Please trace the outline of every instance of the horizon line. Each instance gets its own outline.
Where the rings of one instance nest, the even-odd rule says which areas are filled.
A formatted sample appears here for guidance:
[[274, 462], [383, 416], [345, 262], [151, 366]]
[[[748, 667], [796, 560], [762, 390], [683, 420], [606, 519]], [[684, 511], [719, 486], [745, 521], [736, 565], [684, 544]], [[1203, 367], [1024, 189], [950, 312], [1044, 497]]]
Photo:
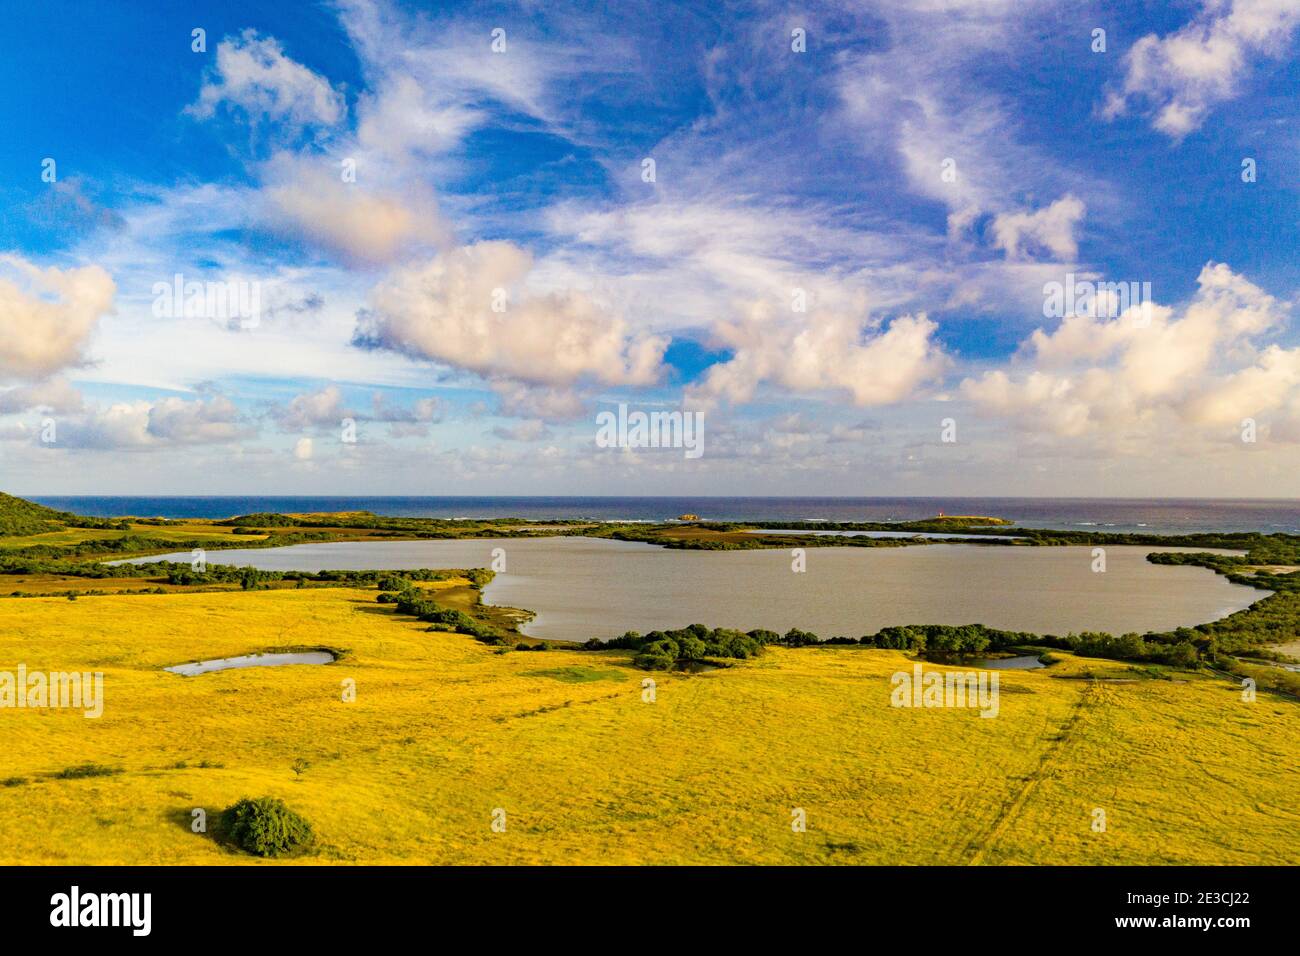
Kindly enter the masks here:
[[383, 493], [226, 493], [222, 494], [124, 493], [63, 493], [57, 494], [5, 492], [16, 497], [31, 499], [41, 498], [214, 499], [338, 498], [413, 499], [481, 499], [504, 498], [531, 499], [616, 499], [668, 500], [683, 499], [706, 500], [793, 500], [816, 501], [864, 501], [890, 499], [927, 501], [971, 500], [1110, 501], [1169, 502], [1185, 501], [1300, 502], [1300, 498], [1284, 497], [1200, 496], [1160, 496], [998, 495], [965, 494], [943, 495], [833, 495], [829, 496], [773, 494], [769, 495], [724, 495], [690, 494], [656, 495], [632, 494], [619, 495], [603, 494], [409, 494]]

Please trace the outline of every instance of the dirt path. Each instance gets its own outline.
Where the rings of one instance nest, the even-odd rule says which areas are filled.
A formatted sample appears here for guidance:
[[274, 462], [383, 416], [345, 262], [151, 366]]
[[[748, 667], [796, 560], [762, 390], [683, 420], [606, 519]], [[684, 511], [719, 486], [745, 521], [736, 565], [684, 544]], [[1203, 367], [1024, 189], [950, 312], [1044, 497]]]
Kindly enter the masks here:
[[967, 865], [981, 865], [986, 854], [1010, 826], [1041, 781], [1049, 775], [1063, 750], [1074, 738], [1079, 722], [1083, 716], [1106, 701], [1107, 694], [1100, 682], [1094, 681], [1086, 685], [1057, 733], [1044, 749], [1034, 769], [1027, 775], [1019, 789], [1004, 802], [986, 833], [973, 839], [965, 850]]

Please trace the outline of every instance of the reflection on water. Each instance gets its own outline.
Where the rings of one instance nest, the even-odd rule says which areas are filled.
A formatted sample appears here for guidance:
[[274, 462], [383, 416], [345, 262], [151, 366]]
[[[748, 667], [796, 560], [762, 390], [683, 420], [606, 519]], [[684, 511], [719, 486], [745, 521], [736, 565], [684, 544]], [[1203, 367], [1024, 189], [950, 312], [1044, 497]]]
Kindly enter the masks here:
[[[1119, 633], [1170, 629], [1216, 619], [1244, 608], [1267, 593], [1231, 583], [1208, 570], [1189, 566], [1157, 566], [1143, 559], [1150, 547], [1107, 547], [1107, 571], [1093, 573], [1091, 547], [994, 547], [942, 544], [884, 548], [832, 547], [806, 549], [806, 572], [794, 573], [789, 549], [767, 549], [724, 552], [671, 550], [641, 543], [578, 537], [327, 543], [275, 548], [209, 552], [209, 562], [282, 570], [442, 568], [490, 567], [494, 547], [505, 550], [506, 567], [484, 591], [486, 602], [537, 611], [526, 633], [542, 639], [579, 640], [700, 623], [741, 628], [806, 629], [822, 637], [861, 636], [891, 625], [981, 623], [995, 628], [1056, 634], [1085, 630]], [[189, 552], [183, 553], [140, 560], [189, 561]]]
[[981, 669], [1004, 670], [1027, 670], [1043, 668], [1047, 666], [1040, 661], [1036, 655], [1001, 658], [993, 658], [974, 660], [973, 665]]
[[336, 658], [332, 653], [321, 651], [259, 654], [209, 660], [172, 666], [163, 669], [169, 672], [187, 676], [194, 676], [206, 673], [228, 669], [299, 664], [308, 664], [315, 665], [332, 663]]

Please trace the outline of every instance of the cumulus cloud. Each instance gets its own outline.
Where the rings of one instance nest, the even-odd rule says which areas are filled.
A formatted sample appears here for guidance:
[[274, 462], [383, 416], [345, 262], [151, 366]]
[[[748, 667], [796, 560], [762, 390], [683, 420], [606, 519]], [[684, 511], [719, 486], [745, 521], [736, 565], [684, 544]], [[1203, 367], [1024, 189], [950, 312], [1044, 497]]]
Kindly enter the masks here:
[[252, 434], [251, 429], [240, 423], [240, 415], [235, 405], [225, 396], [215, 396], [205, 400], [188, 401], [173, 397], [163, 399], [150, 407], [147, 428], [149, 435], [158, 440], [179, 443], [217, 443], [232, 440]]
[[417, 183], [395, 184], [395, 190], [387, 192], [343, 180], [341, 166], [319, 158], [309, 158], [282, 154], [267, 164], [263, 172], [268, 182], [263, 191], [266, 220], [274, 227], [297, 236], [342, 257], [364, 263], [386, 263], [415, 248], [447, 244], [451, 233], [439, 212], [432, 192]]
[[115, 403], [103, 408], [95, 408], [83, 417], [56, 422], [55, 441], [52, 447], [108, 450], [142, 448], [154, 444], [148, 432], [150, 402], [141, 401]]
[[1002, 249], [1009, 259], [1019, 259], [1030, 253], [1044, 250], [1061, 260], [1074, 260], [1078, 252], [1075, 233], [1086, 212], [1086, 205], [1074, 195], [1066, 195], [1045, 208], [1034, 212], [1001, 213], [994, 218], [991, 229], [995, 246]]
[[[110, 275], [97, 265], [62, 270], [53, 267], [41, 269], [21, 257], [0, 255], [0, 379], [42, 379], [68, 366], [84, 362], [83, 351], [99, 319], [112, 310], [116, 288]], [[5, 277], [4, 266], [18, 281]]]
[[1109, 119], [1125, 112], [1132, 101], [1143, 100], [1151, 107], [1154, 127], [1176, 140], [1199, 128], [1212, 108], [1237, 95], [1253, 56], [1276, 56], [1285, 50], [1300, 23], [1300, 6], [1292, 0], [1206, 0], [1200, 14], [1181, 29], [1163, 37], [1150, 33], [1136, 42], [1125, 58], [1126, 72], [1122, 86], [1111, 91], [1101, 112]]
[[1104, 432], [1116, 438], [1136, 432], [1151, 432], [1173, 421], [1193, 427], [1226, 426], [1280, 407], [1293, 398], [1300, 378], [1300, 350], [1262, 344], [1259, 338], [1277, 329], [1286, 319], [1286, 306], [1223, 264], [1207, 264], [1198, 278], [1198, 291], [1182, 311], [1165, 306], [1133, 306], [1116, 318], [1068, 315], [1054, 331], [1036, 330], [1024, 344], [1021, 370], [994, 370], [962, 382], [961, 393], [983, 412], [1015, 421], [1024, 431], [1074, 438]]
[[339, 385], [331, 384], [312, 392], [305, 392], [294, 397], [286, 404], [271, 407], [269, 413], [284, 432], [339, 428], [344, 419], [385, 423], [395, 426], [392, 434], [415, 435], [427, 433], [426, 425], [438, 421], [443, 404], [435, 397], [420, 398], [408, 406], [393, 404], [381, 391], [372, 393], [369, 412], [347, 408]]
[[391, 404], [382, 392], [374, 392], [372, 396], [371, 411], [367, 417], [374, 421], [401, 424], [423, 424], [437, 421], [442, 409], [442, 403], [435, 397], [421, 398], [408, 407]]
[[1287, 403], [1289, 395], [1293, 402], [1300, 397], [1300, 348], [1285, 349], [1274, 344], [1263, 350], [1254, 364], [1229, 375], [1212, 384], [1199, 395], [1194, 395], [1188, 400], [1185, 410], [1188, 418], [1198, 423], [1235, 426], [1244, 418], [1271, 411]]
[[371, 294], [369, 308], [359, 315], [356, 344], [387, 349], [469, 370], [487, 378], [553, 387], [568, 387], [585, 380], [608, 384], [648, 385], [658, 378], [668, 338], [634, 332], [624, 320], [581, 293], [565, 291], [534, 293], [526, 285], [533, 263], [530, 253], [508, 242], [492, 241], [459, 248], [421, 265], [395, 269]]
[[313, 392], [298, 395], [291, 399], [287, 406], [273, 409], [272, 414], [285, 431], [296, 431], [324, 427], [337, 428], [344, 418], [357, 418], [356, 414], [345, 409], [340, 387], [331, 384]]
[[67, 380], [60, 376], [32, 384], [12, 388], [0, 392], [0, 414], [9, 414], [35, 409], [58, 413], [71, 413], [80, 411], [84, 404], [83, 396]]
[[240, 108], [253, 119], [262, 117], [298, 127], [312, 125], [332, 126], [342, 118], [346, 109], [343, 97], [325, 78], [285, 55], [278, 41], [273, 38], [262, 38], [252, 29], [244, 31], [239, 37], [224, 39], [217, 48], [215, 72], [202, 85], [198, 100], [187, 109], [198, 118], [210, 118], [222, 103]]
[[755, 305], [739, 321], [718, 323], [713, 330], [720, 345], [733, 351], [733, 358], [711, 368], [702, 384], [692, 391], [692, 398], [706, 400], [721, 398], [736, 403], [750, 401], [760, 383], [768, 382], [796, 392], [827, 391], [845, 393], [857, 406], [884, 405], [913, 397], [918, 390], [941, 375], [948, 361], [933, 336], [938, 326], [924, 314], [900, 316], [880, 327], [848, 314], [815, 313], [808, 316], [776, 315], [768, 305]]
[[188, 400], [170, 397], [154, 402], [145, 401], [123, 402], [88, 409], [81, 415], [57, 420], [54, 447], [108, 450], [119, 449], [142, 449], [180, 445], [219, 444], [253, 436], [255, 430], [242, 422], [237, 408], [228, 398], [218, 395], [206, 399]]
[[549, 422], [561, 422], [583, 417], [586, 407], [581, 397], [572, 388], [541, 386], [512, 381], [498, 380], [489, 384], [498, 398], [498, 413], [504, 416], [529, 418], [538, 417]]

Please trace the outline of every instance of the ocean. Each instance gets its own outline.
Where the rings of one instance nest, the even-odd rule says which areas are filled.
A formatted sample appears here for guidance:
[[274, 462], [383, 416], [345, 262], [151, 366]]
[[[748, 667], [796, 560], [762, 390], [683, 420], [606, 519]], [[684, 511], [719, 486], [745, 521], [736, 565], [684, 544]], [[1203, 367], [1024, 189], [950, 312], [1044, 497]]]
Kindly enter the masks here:
[[1155, 499], [908, 497], [707, 497], [377, 496], [167, 496], [155, 497], [91, 496], [51, 497], [35, 495], [27, 497], [49, 507], [88, 515], [218, 519], [256, 512], [370, 511], [389, 516], [448, 518], [521, 517], [531, 519], [582, 519], [656, 522], [690, 512], [708, 520], [763, 521], [894, 521], [931, 517], [939, 513], [987, 515], [1011, 519], [1023, 527], [1153, 533], [1185, 533], [1211, 531], [1244, 531], [1300, 533], [1300, 499]]

